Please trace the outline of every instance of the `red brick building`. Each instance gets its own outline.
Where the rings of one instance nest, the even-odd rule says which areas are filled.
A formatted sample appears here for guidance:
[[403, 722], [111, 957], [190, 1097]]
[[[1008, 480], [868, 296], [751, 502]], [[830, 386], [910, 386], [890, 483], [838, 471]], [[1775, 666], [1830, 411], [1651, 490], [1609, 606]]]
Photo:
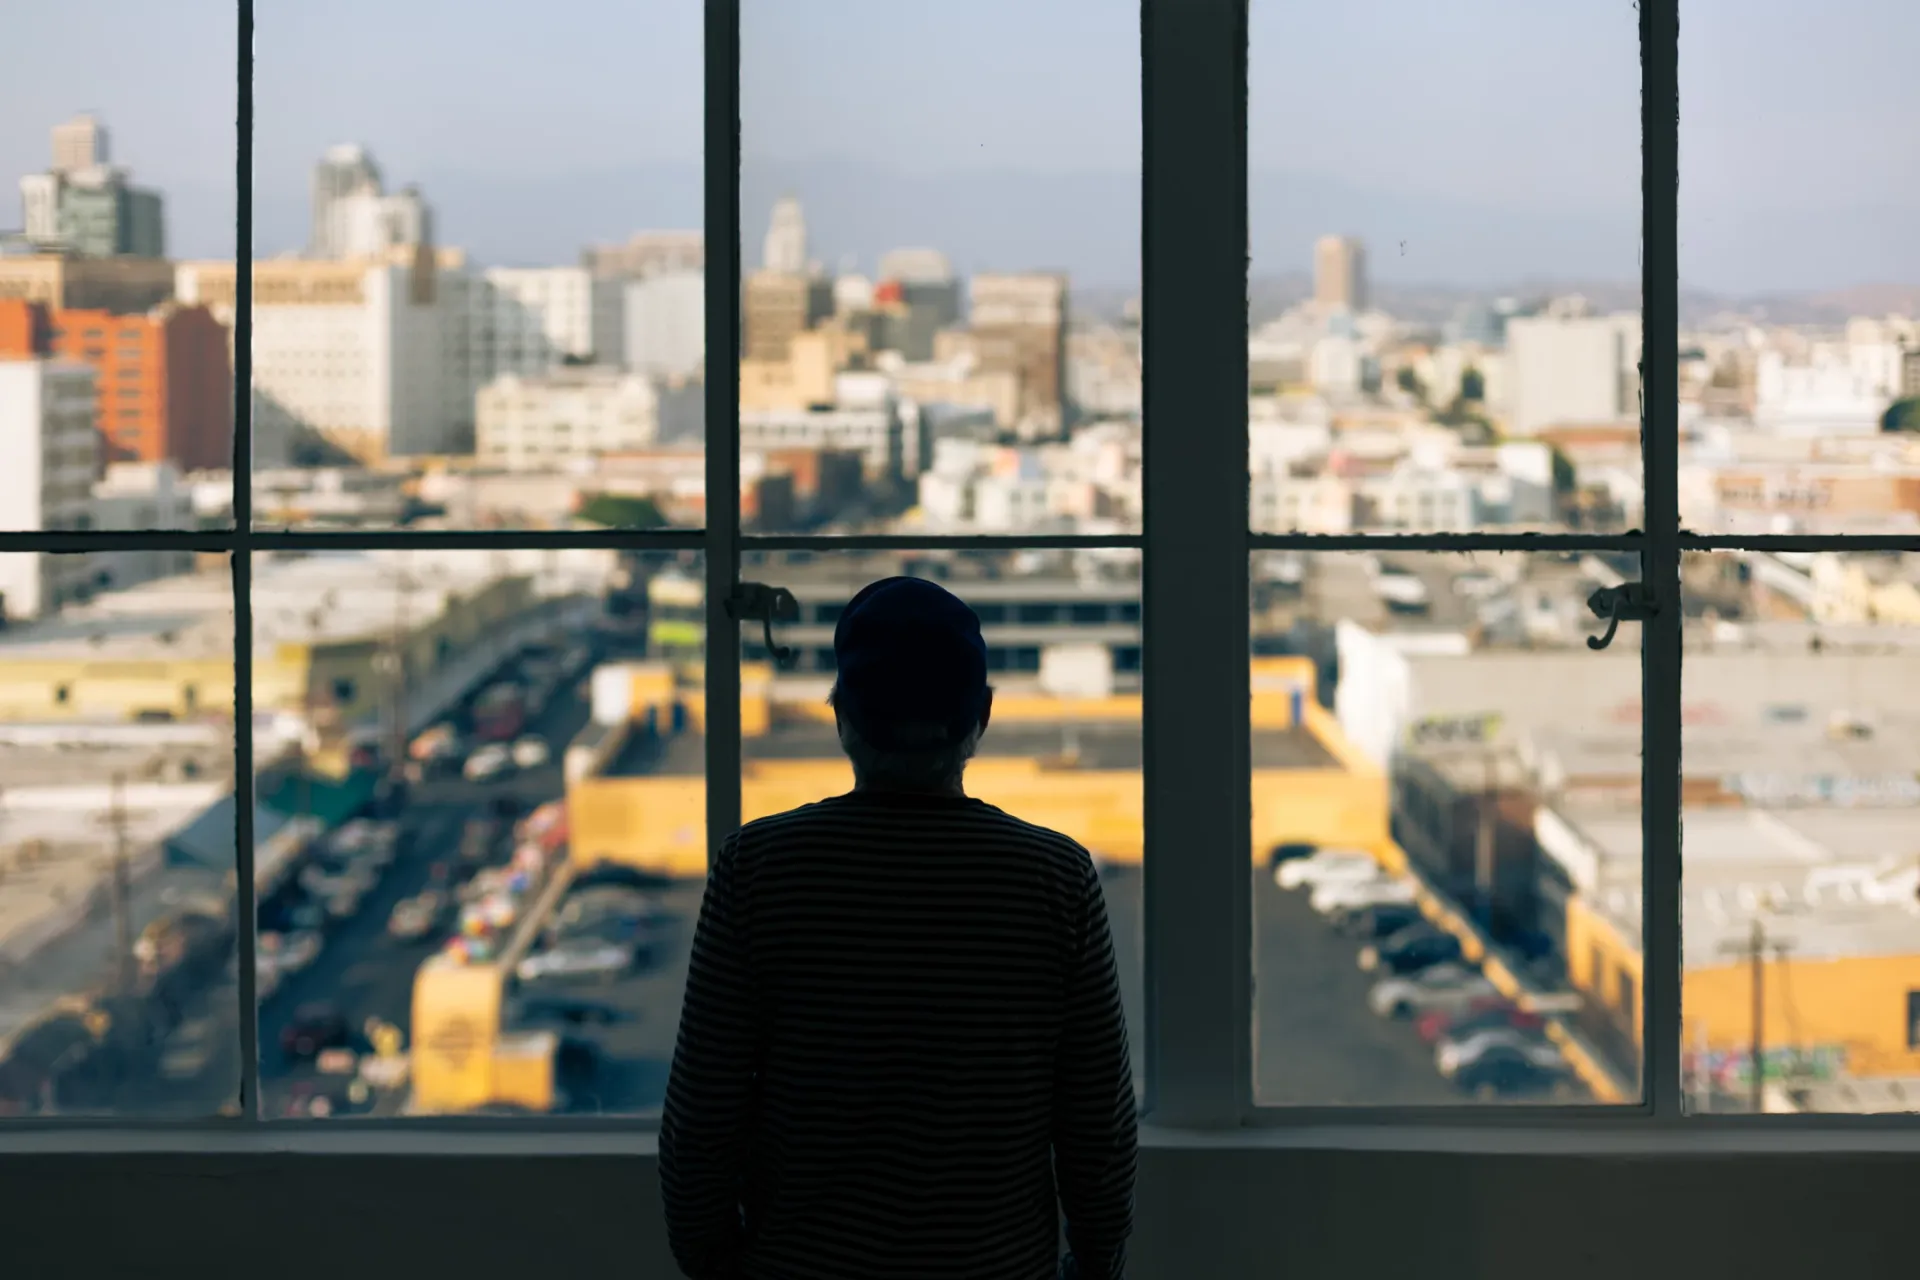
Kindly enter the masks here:
[[102, 438], [102, 461], [172, 461], [184, 471], [226, 467], [231, 462], [232, 382], [227, 331], [205, 307], [165, 304], [144, 315], [118, 315], [99, 310], [55, 310], [19, 300], [0, 300], [0, 356], [49, 355], [93, 366], [98, 389], [96, 424]]

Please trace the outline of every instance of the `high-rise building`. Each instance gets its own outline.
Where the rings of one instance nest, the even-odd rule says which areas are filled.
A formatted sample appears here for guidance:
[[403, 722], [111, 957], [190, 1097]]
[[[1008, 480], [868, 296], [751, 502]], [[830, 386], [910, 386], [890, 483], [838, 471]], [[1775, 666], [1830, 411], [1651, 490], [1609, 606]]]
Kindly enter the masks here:
[[633, 372], [673, 377], [694, 374], [705, 365], [705, 283], [702, 271], [684, 270], [663, 273], [624, 285], [625, 364]]
[[832, 283], [823, 277], [810, 276], [804, 273], [763, 270], [747, 276], [744, 293], [744, 358], [751, 360], [784, 361], [794, 337], [833, 313]]
[[[76, 530], [92, 526], [92, 488], [97, 468], [97, 439], [94, 428], [96, 379], [90, 367], [41, 357], [0, 360], [0, 438], [7, 442], [6, 467], [0, 467], [0, 505], [11, 528], [42, 530]], [[23, 553], [0, 556], [0, 620], [35, 617], [55, 611], [87, 590], [90, 570], [86, 557]]]
[[[16, 301], [0, 303], [0, 358], [47, 354], [93, 369], [97, 395], [95, 423], [100, 439], [101, 466], [114, 461], [173, 462], [183, 471], [230, 466], [232, 390], [228, 332], [206, 308], [165, 304], [146, 315], [116, 315], [100, 310], [52, 310]], [[7, 322], [8, 310], [38, 313], [46, 318], [47, 333], [43, 347], [31, 337], [33, 326]]]
[[103, 123], [91, 113], [84, 113], [52, 128], [52, 173], [60, 175], [95, 167], [105, 166], [110, 163], [109, 134]]
[[1065, 398], [1068, 313], [1068, 283], [1065, 275], [1057, 273], [1025, 273], [1017, 274], [982, 274], [972, 277], [969, 325], [979, 369], [984, 372], [1011, 371], [1020, 380], [1019, 417], [1011, 426], [1022, 438], [1037, 439], [1061, 436], [1067, 423]]
[[411, 186], [390, 195], [367, 187], [339, 199], [331, 206], [330, 242], [337, 251], [333, 258], [377, 258], [398, 250], [434, 244], [434, 226], [431, 208], [417, 187]]
[[[344, 456], [367, 463], [404, 455], [469, 453], [472, 446], [473, 393], [488, 374], [472, 343], [473, 281], [455, 252], [418, 249], [383, 260], [327, 261], [274, 259], [255, 263], [253, 271], [254, 456], [265, 467]], [[231, 324], [235, 284], [232, 262], [180, 263], [177, 290], [182, 302], [207, 304], [221, 322]]]
[[880, 280], [897, 283], [903, 315], [891, 328], [893, 345], [908, 361], [923, 362], [932, 358], [935, 334], [959, 322], [961, 307], [961, 290], [945, 254], [935, 249], [896, 249], [880, 257]]
[[135, 187], [127, 170], [110, 164], [106, 128], [92, 115], [82, 115], [52, 130], [53, 165], [48, 172], [25, 175], [20, 181], [23, 235], [29, 246], [92, 258], [127, 256], [150, 258], [165, 257], [164, 203], [157, 192]]
[[542, 375], [563, 361], [583, 362], [596, 359], [611, 363], [621, 359], [618, 330], [596, 332], [609, 324], [607, 308], [595, 305], [599, 296], [618, 290], [617, 282], [596, 281], [585, 267], [546, 267], [542, 268], [489, 268], [477, 282], [475, 339], [486, 349], [482, 362], [490, 374]]
[[52, 309], [94, 309], [120, 314], [143, 314], [173, 297], [175, 282], [174, 265], [162, 259], [129, 257], [85, 258], [52, 253], [20, 256], [0, 256], [0, 298], [42, 303]]
[[1364, 311], [1367, 305], [1364, 244], [1356, 237], [1327, 235], [1316, 242], [1314, 257], [1315, 302], [1325, 308], [1343, 308], [1355, 312]]
[[348, 256], [346, 247], [349, 239], [347, 203], [351, 197], [369, 192], [377, 196], [382, 190], [381, 173], [371, 154], [358, 145], [342, 144], [329, 148], [314, 169], [312, 179], [312, 222], [308, 254], [315, 258], [331, 259]]
[[763, 243], [763, 268], [767, 271], [793, 274], [804, 273], [808, 267], [808, 242], [804, 213], [797, 197], [789, 195], [780, 198], [773, 207], [768, 230]]
[[1546, 315], [1512, 318], [1506, 325], [1507, 359], [1510, 381], [1508, 434], [1526, 436], [1557, 424], [1606, 424], [1624, 422], [1637, 417], [1639, 393], [1640, 320], [1638, 314], [1594, 315], [1563, 307]]
[[635, 233], [625, 244], [592, 246], [583, 251], [582, 264], [597, 277], [630, 280], [645, 279], [658, 274], [682, 271], [701, 272], [704, 268], [704, 239], [701, 231], [655, 231]]

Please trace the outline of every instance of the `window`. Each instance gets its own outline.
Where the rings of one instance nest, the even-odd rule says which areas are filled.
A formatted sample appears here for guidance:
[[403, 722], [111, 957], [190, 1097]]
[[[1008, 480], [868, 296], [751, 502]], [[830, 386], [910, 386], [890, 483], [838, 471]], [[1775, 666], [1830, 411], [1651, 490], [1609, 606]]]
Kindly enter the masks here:
[[[1913, 797], [1905, 671], [1914, 625], [1910, 320], [1776, 309], [1789, 261], [1821, 291], [1902, 272], [1906, 242], [1870, 221], [1901, 202], [1873, 184], [1831, 218], [1736, 214], [1798, 189], [1782, 157], [1844, 165], [1846, 147], [1773, 145], [1768, 105], [1731, 38], [1689, 35], [1701, 119], [1677, 118], [1673, 32], [1649, 28], [1643, 83], [1632, 6], [1506, 6], [1498, 20], [1376, 0], [1334, 14], [1254, 0], [1244, 46], [1224, 4], [1111, 6], [1088, 28], [1021, 5], [741, 4], [651, 6], [645, 40], [562, 3], [538, 27], [493, 12], [388, 133], [321, 149], [358, 86], [418, 81], [408, 41], [287, 5], [258, 18], [252, 263], [221, 261], [227, 228], [170, 217], [172, 274], [247, 328], [178, 449], [204, 477], [241, 445], [238, 485], [124, 496], [117, 467], [96, 507], [160, 529], [89, 529], [64, 508], [0, 552], [8, 636], [37, 716], [151, 720], [179, 696], [168, 743], [239, 734], [240, 777], [177, 825], [227, 930], [203, 950], [168, 923], [141, 953], [187, 958], [199, 1033], [167, 1032], [129, 1110], [206, 1116], [244, 1094], [257, 1119], [425, 1109], [644, 1113], [656, 1097], [682, 955], [634, 945], [595, 1010], [538, 989], [577, 961], [543, 926], [597, 889], [627, 888], [684, 922], [719, 833], [838, 777], [825, 707], [833, 625], [850, 591], [885, 572], [936, 575], [975, 600], [1012, 716], [976, 776], [1097, 853], [1128, 936], [1129, 994], [1148, 1110], [1171, 1125], [1281, 1124], [1328, 1105], [1411, 1114], [1520, 1098], [1501, 1081], [1447, 1078], [1419, 1037], [1450, 1017], [1539, 1015], [1555, 1066], [1538, 1101], [1620, 1123], [1736, 1108], [1736, 1060], [1760, 1030], [1815, 1111], [1821, 1082], [1915, 1063], [1905, 937], [1890, 924], [1916, 894], [1909, 871], [1856, 853], [1891, 846]], [[590, 465], [525, 457], [491, 434], [580, 419], [582, 389], [637, 380], [652, 402]], [[428, 340], [390, 361], [337, 358], [333, 313], [371, 295], [434, 313]], [[20, 1109], [80, 1109], [54, 1070], [5, 1072], [77, 1032], [56, 1020], [41, 1048], [6, 1039], [0, 1086]], [[569, 85], [640, 84], [610, 109], [534, 92], [531, 118], [477, 89], [554, 67]], [[1679, 267], [1767, 300], [1680, 322]], [[729, 617], [741, 581], [786, 589], [799, 607], [769, 625]], [[583, 325], [608, 360], [554, 366], [529, 337]], [[1903, 82], [1898, 68], [1807, 89], [1867, 120], [1860, 85]], [[739, 81], [692, 76], [710, 19], [717, 67], [738, 38]], [[112, 587], [75, 600], [75, 552], [115, 566]], [[19, 370], [0, 369], [0, 416], [40, 398]], [[230, 75], [235, 33], [222, 27], [195, 82]], [[577, 257], [609, 207], [649, 212]], [[1701, 176], [1677, 207], [1677, 127]], [[1583, 299], [1520, 287], [1540, 279], [1595, 280]], [[874, 59], [877, 35], [942, 58]], [[539, 202], [501, 199], [527, 172], [545, 175]], [[438, 249], [366, 269], [366, 247]], [[65, 149], [97, 145], [49, 104]], [[1141, 63], [1180, 89], [1141, 99]]]

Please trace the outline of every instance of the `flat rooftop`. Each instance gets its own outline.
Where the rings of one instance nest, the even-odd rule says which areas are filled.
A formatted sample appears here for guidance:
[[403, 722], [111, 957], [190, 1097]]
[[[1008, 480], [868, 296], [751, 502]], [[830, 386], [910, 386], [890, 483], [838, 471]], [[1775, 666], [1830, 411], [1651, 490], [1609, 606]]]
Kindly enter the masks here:
[[[1915, 807], [1819, 809], [1690, 808], [1683, 813], [1683, 956], [1686, 969], [1734, 963], [1757, 918], [1763, 920], [1769, 937], [1788, 944], [1794, 957], [1813, 960], [1862, 955], [1920, 955], [1920, 828]], [[1622, 805], [1603, 811], [1557, 813], [1579, 835], [1591, 863], [1567, 869], [1592, 905], [1631, 939], [1642, 935], [1642, 815], [1638, 805]]]
[[[1021, 758], [1053, 761], [1062, 766], [1094, 771], [1137, 771], [1143, 767], [1142, 735], [1137, 721], [1024, 722], [994, 723], [982, 740], [977, 759]], [[705, 745], [702, 736], [691, 732], [655, 738], [633, 733], [605, 770], [605, 776], [702, 776], [705, 769]], [[742, 739], [742, 758], [747, 763], [840, 758], [841, 750], [833, 727], [823, 722], [777, 725], [771, 732]], [[1297, 729], [1254, 732], [1252, 746], [1254, 769], [1333, 769], [1339, 764], [1308, 731]]]

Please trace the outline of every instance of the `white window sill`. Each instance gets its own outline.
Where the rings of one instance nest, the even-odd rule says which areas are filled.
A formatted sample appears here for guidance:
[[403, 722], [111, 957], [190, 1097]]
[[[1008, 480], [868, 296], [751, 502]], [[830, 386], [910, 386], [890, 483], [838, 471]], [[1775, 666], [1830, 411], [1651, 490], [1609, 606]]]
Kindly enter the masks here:
[[[1691, 1157], [1721, 1155], [1920, 1155], [1920, 1117], [1904, 1114], [1889, 1116], [1774, 1116], [1761, 1119], [1725, 1117], [1660, 1125], [1624, 1116], [1608, 1122], [1573, 1124], [1301, 1124], [1216, 1132], [1141, 1125], [1142, 1153], [1196, 1151], [1271, 1152], [1302, 1151], [1460, 1154], [1491, 1156]], [[626, 1156], [647, 1159], [657, 1156], [657, 1134], [649, 1127], [607, 1128], [586, 1121], [579, 1128], [515, 1121], [492, 1127], [317, 1121], [263, 1126], [44, 1128], [12, 1121], [0, 1126], [0, 1156], [255, 1155], [530, 1157]]]

